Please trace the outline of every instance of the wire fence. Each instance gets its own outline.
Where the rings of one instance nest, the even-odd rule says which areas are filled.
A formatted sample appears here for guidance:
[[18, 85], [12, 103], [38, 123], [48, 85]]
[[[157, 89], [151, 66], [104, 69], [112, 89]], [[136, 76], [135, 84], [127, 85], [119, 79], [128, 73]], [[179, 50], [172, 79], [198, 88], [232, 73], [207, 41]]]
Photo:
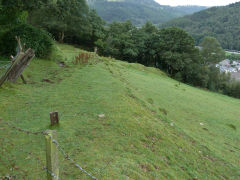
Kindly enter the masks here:
[[6, 71], [11, 65], [11, 61], [1, 61], [0, 59], [0, 78], [3, 76]]
[[14, 128], [14, 126], [9, 127], [7, 123], [1, 123], [0, 134], [0, 174], [0, 179], [6, 180], [19, 179], [43, 179], [47, 176], [43, 168], [46, 160], [43, 158], [45, 154], [44, 146], [44, 142], [42, 136], [33, 135], [33, 136], [28, 133], [26, 133], [18, 128]]
[[[23, 179], [32, 179], [34, 176], [34, 179], [42, 179], [49, 174], [52, 178], [58, 180], [62, 180], [49, 169], [48, 169], [46, 165], [46, 158], [41, 158], [46, 156], [45, 144], [43, 140], [45, 140], [45, 136], [49, 136], [51, 140], [56, 146], [58, 151], [63, 157], [61, 164], [70, 164], [92, 179], [97, 180], [97, 178], [80, 166], [76, 161], [72, 159], [69, 155], [64, 149], [64, 147], [60, 145], [58, 141], [51, 136], [45, 131], [35, 131], [23, 129], [12, 124], [8, 122], [4, 122], [1, 118], [0, 123], [4, 126], [0, 126], [0, 165], [0, 180], [5, 180], [20, 179], [20, 177]], [[15, 141], [8, 138], [13, 136], [19, 137]], [[31, 172], [26, 170], [25, 166], [31, 167]], [[68, 178], [62, 173], [61, 176], [63, 180]], [[1, 172], [9, 172], [6, 174], [1, 174]], [[20, 138], [19, 132], [24, 138]], [[4, 129], [6, 132], [2, 135]], [[33, 135], [36, 139], [33, 140]], [[10, 128], [13, 131], [9, 131]], [[23, 150], [27, 148], [29, 150]], [[37, 146], [32, 146], [35, 144]]]

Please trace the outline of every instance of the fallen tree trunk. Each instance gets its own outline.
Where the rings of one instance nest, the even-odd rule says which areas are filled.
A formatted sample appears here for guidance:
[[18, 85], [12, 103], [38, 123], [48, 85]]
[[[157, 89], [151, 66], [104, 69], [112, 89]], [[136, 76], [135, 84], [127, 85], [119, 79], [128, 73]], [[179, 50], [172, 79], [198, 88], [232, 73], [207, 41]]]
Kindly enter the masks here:
[[18, 44], [18, 50], [19, 50], [15, 58], [12, 59], [12, 63], [10, 67], [8, 68], [6, 72], [2, 77], [0, 80], [0, 87], [1, 87], [3, 83], [7, 80], [8, 80], [11, 82], [16, 82], [18, 78], [18, 77], [22, 76], [22, 74], [24, 70], [26, 67], [35, 56], [35, 54], [33, 50], [29, 48], [29, 49], [24, 52], [24, 51], [21, 44], [20, 39], [21, 38], [16, 37]]
[[29, 63], [34, 57], [35, 55], [33, 50], [32, 49], [28, 49], [25, 53], [21, 54], [20, 54], [18, 59], [15, 60], [18, 62], [16, 62], [14, 67], [11, 70], [8, 76], [8, 80], [11, 82], [16, 82], [17, 80], [21, 75], [26, 67]]

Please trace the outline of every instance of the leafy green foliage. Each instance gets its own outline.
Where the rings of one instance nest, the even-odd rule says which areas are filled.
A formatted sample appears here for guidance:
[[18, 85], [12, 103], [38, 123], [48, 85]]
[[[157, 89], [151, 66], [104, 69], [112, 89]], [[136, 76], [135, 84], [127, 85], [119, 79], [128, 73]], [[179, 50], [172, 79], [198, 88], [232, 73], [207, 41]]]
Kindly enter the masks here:
[[228, 84], [226, 89], [224, 89], [224, 93], [230, 96], [237, 97], [235, 98], [240, 98], [240, 82], [230, 82], [232, 83]]
[[105, 39], [97, 41], [96, 45], [98, 46], [101, 54], [108, 55], [112, 56], [116, 58], [125, 60], [130, 61], [136, 59], [137, 55], [138, 55], [137, 48], [133, 40], [133, 34], [132, 32], [137, 29], [132, 25], [130, 21], [128, 21], [124, 23], [117, 23], [117, 22], [110, 24], [108, 30], [106, 34]]
[[38, 10], [34, 12], [32, 22], [34, 25], [42, 27], [46, 29], [54, 35], [55, 39], [60, 40], [58, 41], [63, 42], [65, 38], [72, 39], [79, 36], [83, 35], [86, 30], [86, 33], [89, 28], [89, 24], [86, 17], [88, 13], [88, 8], [84, 0], [60, 0], [56, 1], [48, 1], [47, 3], [43, 4], [41, 8]]
[[231, 49], [240, 50], [240, 12], [240, 2], [223, 7], [215, 7], [205, 10], [199, 12], [192, 15], [189, 15], [181, 18], [175, 19], [163, 25], [163, 27], [175, 26], [183, 28], [192, 35], [195, 39], [197, 44], [201, 42], [205, 36], [211, 36], [216, 38], [220, 43], [224, 49]]
[[23, 23], [22, 20], [23, 13], [25, 14], [25, 18], [24, 21], [26, 18], [26, 14], [23, 12], [25, 11], [29, 13], [30, 13], [34, 10], [38, 9], [40, 6], [44, 1], [45, 0], [1, 0], [2, 7], [0, 10], [1, 15], [0, 16], [0, 22], [4, 24], [19, 24]]
[[51, 51], [52, 44], [52, 40], [49, 34], [43, 30], [38, 29], [26, 24], [30, 18], [33, 11], [41, 7], [41, 5], [46, 1], [42, 0], [38, 1], [39, 0], [1, 0], [0, 17], [0, 43], [1, 55], [15, 54], [16, 48], [16, 43], [15, 36], [20, 36], [23, 43], [25, 43], [27, 47], [33, 48], [36, 52], [36, 56], [40, 57], [44, 57], [48, 55]]
[[56, 1], [52, 0], [48, 0], [47, 2], [43, 3], [39, 9], [34, 11], [31, 15], [32, 15], [31, 20], [31, 24], [38, 27], [43, 28], [50, 32], [54, 37], [57, 40], [62, 43], [63, 42], [73, 44], [77, 44], [82, 46], [93, 47], [95, 42], [99, 39], [103, 37], [105, 32], [104, 27], [105, 23], [97, 14], [95, 10], [89, 10], [87, 5], [84, 0], [60, 0]]
[[22, 39], [21, 40], [22, 44], [25, 44], [26, 48], [31, 48], [35, 50], [35, 53], [37, 57], [45, 57], [49, 55], [52, 49], [53, 41], [49, 34], [45, 31], [26, 24], [22, 24], [22, 25], [17, 26], [3, 34], [3, 35], [0, 40], [0, 49], [1, 55], [14, 55], [16, 54], [16, 50], [17, 44], [15, 37], [18, 36]]
[[157, 56], [158, 62], [161, 68], [166, 69], [169, 74], [171, 75], [175, 75], [175, 74], [183, 71], [186, 66], [195, 62], [199, 60], [198, 59], [194, 59], [194, 54], [198, 52], [197, 51], [194, 45], [194, 41], [192, 37], [185, 32], [184, 30], [177, 28], [168, 28], [164, 29], [161, 29], [158, 34], [157, 39], [158, 40], [156, 45], [157, 49]]
[[[105, 32], [104, 27], [105, 23], [97, 14], [94, 10], [89, 10], [85, 0], [43, 0], [38, 1], [34, 0], [27, 1], [23, 0], [11, 1], [3, 0], [1, 12], [0, 17], [1, 26], [0, 32], [0, 36], [6, 32], [13, 29], [21, 24], [26, 23], [30, 24], [38, 28], [46, 30], [53, 35], [54, 39], [58, 40], [59, 42], [63, 42], [87, 46], [93, 48], [94, 44], [98, 39], [103, 37]], [[41, 56], [43, 55], [37, 54]]]
[[95, 45], [94, 43], [99, 39], [103, 38], [105, 34], [105, 28], [104, 30], [105, 21], [102, 20], [102, 18], [100, 18], [95, 10], [90, 10], [87, 17], [88, 19], [89, 24], [90, 22], [90, 27], [88, 31], [87, 32], [88, 34], [86, 35], [90, 38], [87, 39], [89, 44], [91, 45], [89, 46], [93, 46]]
[[201, 43], [200, 42], [201, 50], [201, 54], [204, 60], [204, 63], [207, 64], [216, 64], [225, 59], [225, 52], [222, 48], [220, 44], [217, 40], [216, 38], [212, 37], [205, 37]]
[[115, 22], [109, 25], [109, 26], [104, 37], [95, 42], [99, 49], [99, 53], [102, 55], [109, 56], [124, 60], [130, 62], [136, 62], [148, 66], [156, 67], [168, 73], [172, 77], [180, 81], [196, 86], [209, 89], [209, 90], [227, 94], [226, 93], [227, 89], [231, 91], [231, 86], [229, 86], [230, 80], [230, 75], [220, 73], [219, 69], [213, 66], [225, 57], [225, 54], [217, 40], [211, 37], [207, 37], [201, 44], [203, 46], [201, 50], [195, 47], [194, 39], [182, 29], [174, 27], [158, 29], [148, 21], [142, 28], [137, 28], [132, 25], [130, 21], [123, 23], [119, 23]]
[[97, 42], [98, 47], [99, 45], [100, 53], [104, 55], [108, 55], [131, 62], [138, 62], [145, 65], [158, 67], [165, 70], [172, 76], [175, 76], [178, 72], [178, 76], [185, 70], [188, 65], [195, 63], [200, 63], [201, 58], [198, 51], [195, 47], [193, 38], [184, 31], [180, 29], [176, 28], [171, 28], [163, 29], [159, 30], [149, 22], [145, 24], [142, 28], [139, 29], [135, 28], [129, 21], [125, 23], [114, 23], [110, 24], [109, 28], [106, 35], [105, 39]]
[[230, 61], [236, 60], [240, 60], [240, 54], [228, 53], [226, 53], [226, 58], [232, 60]]

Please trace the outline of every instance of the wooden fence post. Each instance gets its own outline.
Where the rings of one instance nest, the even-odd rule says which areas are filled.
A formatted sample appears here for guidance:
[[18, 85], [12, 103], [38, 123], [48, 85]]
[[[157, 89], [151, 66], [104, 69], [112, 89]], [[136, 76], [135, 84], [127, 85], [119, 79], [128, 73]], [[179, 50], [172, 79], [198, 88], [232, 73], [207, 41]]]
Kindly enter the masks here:
[[50, 112], [50, 116], [51, 126], [52, 126], [59, 123], [59, 119], [58, 112]]
[[53, 130], [47, 130], [46, 133], [45, 137], [46, 141], [46, 156], [47, 180], [58, 180], [59, 178], [59, 167], [58, 156], [58, 152], [57, 145], [52, 141], [55, 140], [57, 141], [57, 132]]

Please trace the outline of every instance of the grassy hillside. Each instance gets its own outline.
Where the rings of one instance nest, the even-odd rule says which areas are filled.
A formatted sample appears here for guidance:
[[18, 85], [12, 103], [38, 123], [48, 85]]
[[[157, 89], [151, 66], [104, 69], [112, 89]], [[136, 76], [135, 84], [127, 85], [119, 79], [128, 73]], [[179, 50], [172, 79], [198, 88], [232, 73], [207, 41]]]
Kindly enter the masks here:
[[159, 4], [153, 0], [98, 0], [88, 0], [89, 7], [96, 9], [98, 13], [102, 18], [108, 22], [118, 21], [122, 21], [131, 20], [132, 23], [139, 26], [142, 25], [148, 21], [150, 21], [154, 24], [161, 24], [166, 22], [172, 19], [196, 12], [201, 10], [206, 9], [206, 7], [198, 6], [180, 6], [176, 7], [164, 6]]
[[163, 25], [163, 27], [173, 26], [177, 26], [183, 28], [191, 34], [192, 34], [198, 43], [206, 36], [212, 36], [218, 39], [223, 47], [223, 48], [227, 49], [231, 49], [240, 50], [240, 2], [238, 2], [227, 6], [210, 8], [187, 16], [178, 18], [170, 21]]
[[[240, 100], [198, 89], [179, 83], [169, 78], [159, 70], [152, 68], [148, 68], [138, 64], [131, 64], [108, 58], [94, 57], [88, 64], [80, 65], [73, 65], [72, 60], [81, 50], [65, 45], [58, 45], [58, 51], [54, 54], [55, 60], [64, 59], [66, 67], [61, 67], [54, 61], [35, 59], [27, 69], [24, 74], [29, 83], [25, 85], [20, 81], [16, 84], [7, 83], [0, 90], [0, 125], [0, 176], [14, 176], [18, 179], [45, 179], [46, 172], [42, 169], [45, 163], [45, 143], [43, 135], [29, 135], [10, 128], [3, 122], [9, 122], [15, 126], [33, 131], [41, 131], [49, 128], [49, 112], [57, 110], [60, 114], [60, 125], [53, 128], [57, 130], [59, 143], [71, 157], [85, 169], [99, 179], [217, 179], [240, 179], [240, 119]], [[61, 179], [90, 179], [82, 173], [60, 155], [60, 169]], [[98, 117], [103, 113], [105, 117]]]

